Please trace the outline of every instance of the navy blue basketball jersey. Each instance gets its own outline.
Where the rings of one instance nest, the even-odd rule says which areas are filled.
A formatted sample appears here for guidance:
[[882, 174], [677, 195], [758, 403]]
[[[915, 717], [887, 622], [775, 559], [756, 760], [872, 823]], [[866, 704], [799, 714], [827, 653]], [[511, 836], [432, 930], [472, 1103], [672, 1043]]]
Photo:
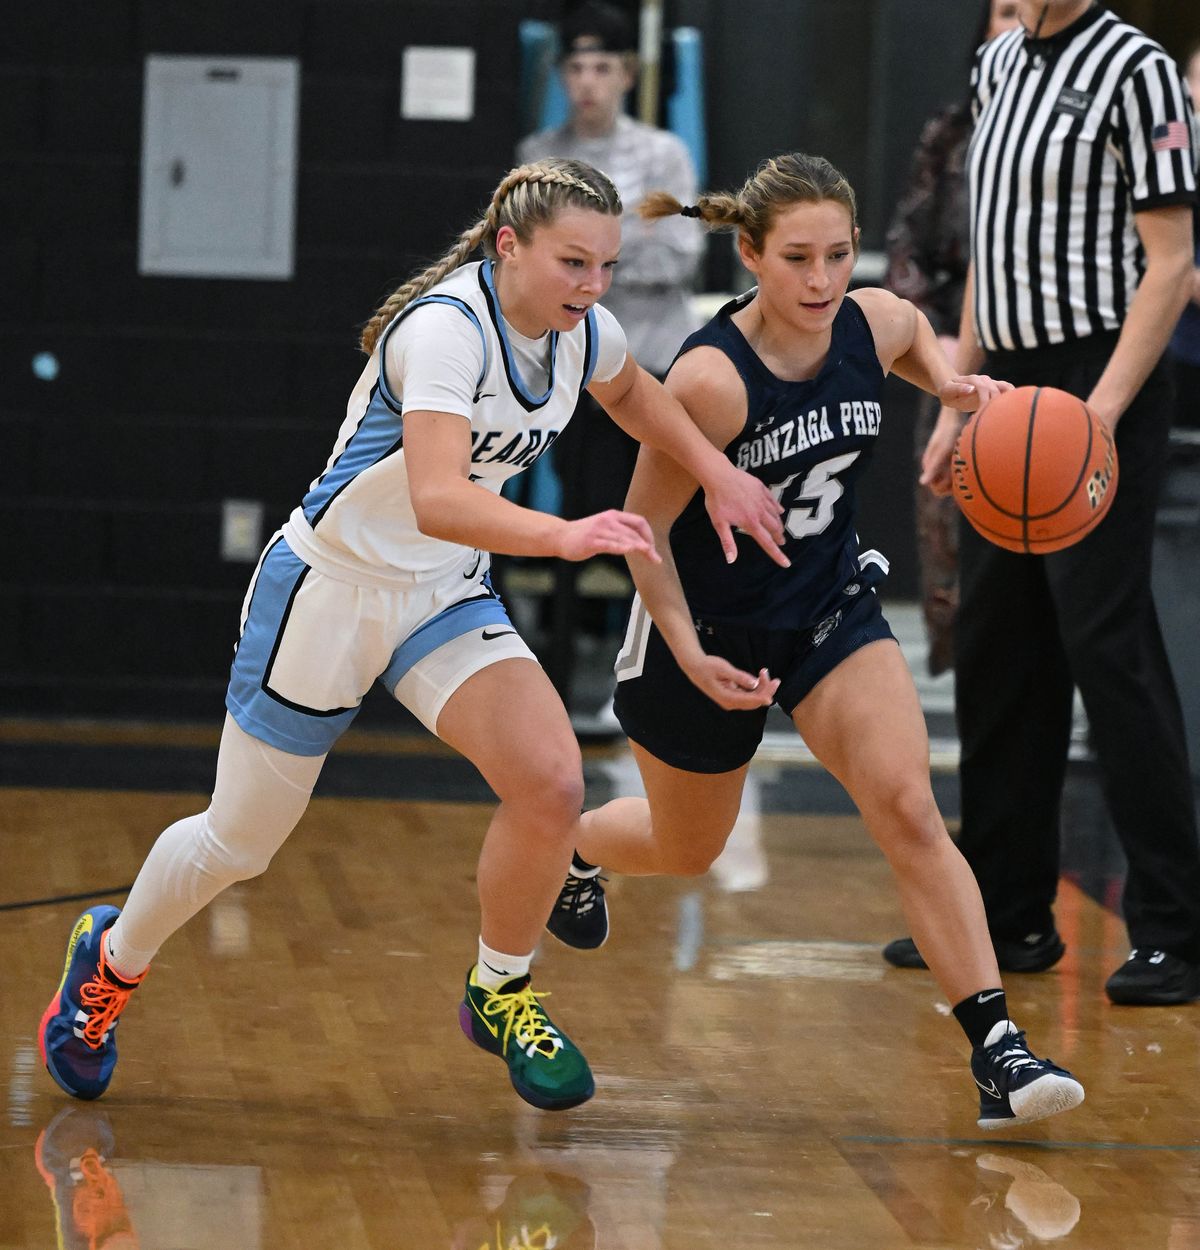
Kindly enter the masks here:
[[765, 366], [730, 317], [753, 296], [753, 291], [729, 303], [681, 346], [679, 357], [698, 346], [715, 346], [731, 360], [745, 385], [748, 401], [747, 423], [725, 450], [732, 463], [763, 481], [782, 504], [789, 569], [776, 565], [748, 536], [737, 534], [738, 559], [728, 565], [698, 491], [677, 520], [671, 532], [672, 551], [690, 608], [696, 617], [773, 629], [804, 629], [822, 621], [847, 584], [859, 575], [859, 544], [855, 526], [855, 488], [873, 453], [880, 428], [883, 373], [865, 314], [851, 298], [844, 299], [833, 323], [830, 351], [817, 377], [802, 381], [782, 381]]

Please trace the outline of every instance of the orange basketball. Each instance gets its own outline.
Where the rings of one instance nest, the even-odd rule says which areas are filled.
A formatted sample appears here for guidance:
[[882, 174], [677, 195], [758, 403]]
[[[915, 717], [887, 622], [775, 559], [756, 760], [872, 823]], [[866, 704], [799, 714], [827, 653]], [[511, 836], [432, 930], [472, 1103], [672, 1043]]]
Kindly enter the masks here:
[[952, 461], [953, 495], [968, 521], [984, 537], [1003, 548], [1022, 553], [1044, 554], [1068, 547], [1081, 539], [1101, 522], [1114, 498], [1118, 479], [1117, 453], [1110, 433], [1081, 399], [1058, 389], [1027, 386], [1001, 394], [968, 420], [956, 443]]

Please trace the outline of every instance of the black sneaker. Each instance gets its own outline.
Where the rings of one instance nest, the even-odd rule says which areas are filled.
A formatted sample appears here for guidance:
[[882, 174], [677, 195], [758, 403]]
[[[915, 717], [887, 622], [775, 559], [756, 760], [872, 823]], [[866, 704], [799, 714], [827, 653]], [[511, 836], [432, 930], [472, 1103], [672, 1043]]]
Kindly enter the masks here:
[[1114, 1004], [1131, 1005], [1165, 1005], [1188, 1003], [1200, 997], [1200, 967], [1164, 951], [1139, 948], [1132, 950], [1126, 962], [1108, 978], [1105, 988], [1109, 998]]
[[[1053, 967], [1065, 953], [1065, 945], [1056, 930], [1052, 929], [1047, 933], [1031, 933], [1020, 939], [992, 939], [999, 970], [1010, 972], [1041, 972]], [[882, 953], [885, 960], [894, 966], [902, 968], [927, 968], [926, 964], [911, 937], [904, 937], [892, 941], [885, 946]]]
[[549, 932], [566, 945], [579, 949], [597, 949], [605, 943], [609, 934], [609, 921], [600, 868], [587, 864], [574, 852], [571, 867], [547, 924]]
[[1072, 1108], [1083, 1102], [1085, 1094], [1082, 1085], [1067, 1071], [1047, 1059], [1040, 1059], [1027, 1048], [1024, 1031], [1008, 1032], [992, 1045], [974, 1048], [971, 1061], [972, 1074], [980, 1091], [980, 1113], [977, 1125], [983, 1129], [993, 1129], [1026, 1124]]

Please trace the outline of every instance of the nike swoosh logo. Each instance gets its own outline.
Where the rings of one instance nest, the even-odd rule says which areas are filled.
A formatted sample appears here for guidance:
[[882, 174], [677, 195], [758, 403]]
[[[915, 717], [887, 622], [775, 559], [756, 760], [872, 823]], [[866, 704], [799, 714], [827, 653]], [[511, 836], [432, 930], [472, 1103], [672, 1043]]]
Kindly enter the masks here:
[[498, 1036], [499, 1030], [497, 1025], [493, 1025], [479, 1010], [475, 1003], [474, 999], [468, 994], [468, 1002], [473, 1012], [484, 1025], [494, 1038]]
[[977, 1002], [982, 1004], [992, 1000], [1004, 994], [1005, 990], [1001, 989], [987, 994], [982, 994], [977, 995]]
[[73, 956], [79, 942], [94, 930], [94, 918], [90, 910], [80, 917], [73, 930], [69, 940], [62, 978], [57, 991], [61, 993], [68, 977]]
[[985, 1085], [976, 1079], [977, 1086], [984, 1092], [995, 1098], [1001, 1098], [1000, 1092], [995, 1084], [994, 1080], [989, 1079], [989, 1083]]
[[503, 629], [490, 633], [485, 629], [480, 636], [484, 640], [493, 640], [496, 638], [507, 635], [514, 635], [518, 632], [514, 629]]

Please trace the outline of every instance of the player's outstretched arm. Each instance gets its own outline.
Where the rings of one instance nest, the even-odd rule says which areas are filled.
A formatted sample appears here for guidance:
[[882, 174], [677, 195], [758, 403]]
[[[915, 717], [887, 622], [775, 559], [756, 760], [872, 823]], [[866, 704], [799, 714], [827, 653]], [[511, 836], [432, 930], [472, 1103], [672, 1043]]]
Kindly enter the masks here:
[[725, 710], [745, 710], [769, 705], [779, 684], [765, 669], [755, 675], [739, 669], [721, 657], [707, 654], [700, 644], [671, 553], [669, 534], [673, 524], [697, 489], [697, 483], [674, 460], [658, 450], [644, 446], [640, 451], [625, 507], [645, 516], [662, 559], [655, 564], [640, 554], [631, 554], [627, 560], [640, 598], [680, 667], [698, 689]]
[[589, 391], [616, 422], [635, 439], [670, 456], [703, 487], [708, 512], [728, 561], [736, 559], [737, 549], [732, 530], [739, 529], [750, 535], [775, 562], [786, 568], [789, 562], [780, 549], [784, 541], [781, 517], [782, 508], [762, 482], [735, 467], [697, 427], [685, 409], [661, 384], [628, 356], [624, 366], [610, 382], [590, 384]]
[[578, 561], [600, 553], [623, 555], [638, 553], [650, 563], [659, 560], [649, 526], [643, 517], [614, 509], [572, 522], [513, 503], [470, 481], [470, 426], [466, 418], [450, 413], [418, 411], [405, 414], [405, 459], [414, 513], [422, 534], [494, 553], [556, 557]]
[[[868, 318], [882, 367], [939, 399], [942, 407], [923, 455], [920, 482], [937, 495], [946, 495], [951, 487], [950, 456], [962, 424], [961, 413], [979, 410], [999, 393], [1013, 388], [1010, 383], [975, 373], [958, 373], [924, 313], [909, 302], [881, 289], [856, 290], [853, 297]], [[975, 366], [981, 361], [972, 335], [967, 335], [964, 354]]]

